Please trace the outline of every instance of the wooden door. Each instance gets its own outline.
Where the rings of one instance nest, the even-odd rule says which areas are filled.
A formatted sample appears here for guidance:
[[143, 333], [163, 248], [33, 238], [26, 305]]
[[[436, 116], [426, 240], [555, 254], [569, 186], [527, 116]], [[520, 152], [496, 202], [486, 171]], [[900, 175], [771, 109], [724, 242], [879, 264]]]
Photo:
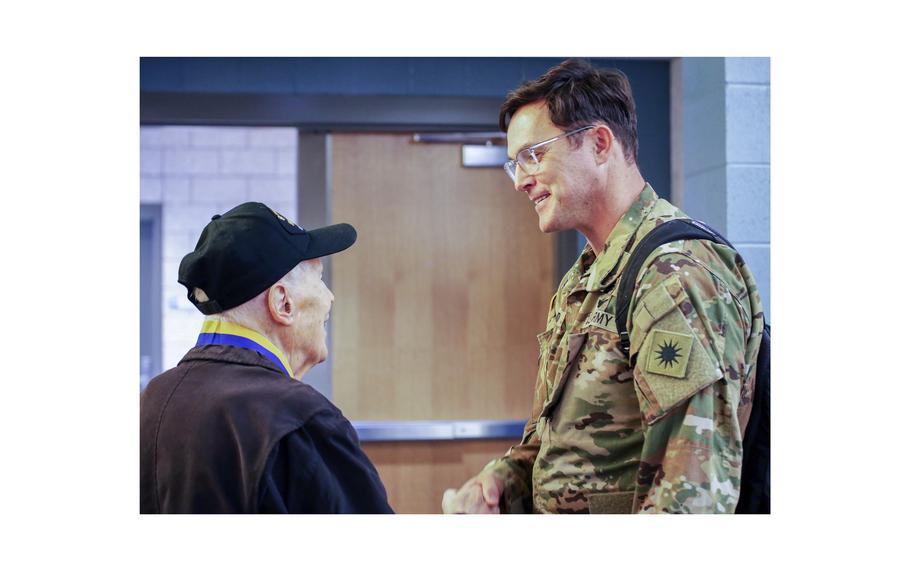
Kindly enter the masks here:
[[[332, 259], [332, 283], [336, 301], [333, 311], [332, 389], [334, 401], [351, 420], [387, 420], [528, 419], [535, 376], [538, 350], [536, 334], [543, 330], [548, 302], [553, 291], [553, 237], [539, 233], [536, 214], [526, 195], [514, 191], [503, 170], [463, 168], [459, 144], [419, 144], [404, 134], [336, 134], [331, 136], [332, 222], [349, 222], [359, 231], [356, 245]], [[465, 442], [388, 442], [363, 444], [385, 482], [393, 508], [399, 512], [438, 513], [442, 490], [465, 480], [489, 460], [502, 454], [515, 440], [484, 440]]]

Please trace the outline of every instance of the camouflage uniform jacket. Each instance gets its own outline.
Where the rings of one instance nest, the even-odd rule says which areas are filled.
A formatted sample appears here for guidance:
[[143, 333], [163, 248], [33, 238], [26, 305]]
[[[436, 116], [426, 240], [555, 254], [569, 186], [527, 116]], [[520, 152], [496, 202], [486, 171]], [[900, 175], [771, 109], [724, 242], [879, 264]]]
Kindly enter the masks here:
[[486, 466], [505, 479], [502, 512], [681, 512], [733, 512], [738, 499], [742, 456], [742, 438], [749, 415], [763, 316], [754, 278], [737, 252], [725, 246], [698, 240], [679, 241], [659, 247], [646, 261], [631, 304], [629, 329], [634, 368], [621, 351], [614, 318], [618, 282], [633, 246], [659, 223], [686, 216], [646, 185], [637, 201], [615, 225], [598, 257], [588, 245], [565, 276], [551, 302], [545, 331], [539, 335], [540, 356], [533, 407], [520, 444]]

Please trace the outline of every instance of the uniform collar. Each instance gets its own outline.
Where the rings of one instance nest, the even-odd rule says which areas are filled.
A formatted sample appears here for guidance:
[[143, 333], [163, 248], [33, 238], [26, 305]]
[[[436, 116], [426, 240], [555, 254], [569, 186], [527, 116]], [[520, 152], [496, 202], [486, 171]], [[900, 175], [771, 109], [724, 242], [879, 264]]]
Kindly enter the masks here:
[[[607, 238], [602, 252], [591, 265], [586, 279], [582, 277], [585, 291], [591, 292], [604, 289], [615, 280], [619, 272], [619, 267], [629, 254], [629, 248], [633, 241], [632, 238], [640, 227], [643, 220], [648, 217], [659, 197], [650, 185], [646, 183], [637, 199], [616, 224]], [[586, 245], [579, 262], [584, 262], [587, 253], [593, 254], [590, 244]]]
[[268, 339], [259, 333], [253, 330], [240, 325], [218, 320], [206, 320], [203, 324], [195, 347], [207, 345], [224, 345], [243, 348], [257, 352], [276, 365], [281, 369], [291, 378], [295, 378], [291, 367], [285, 354]]

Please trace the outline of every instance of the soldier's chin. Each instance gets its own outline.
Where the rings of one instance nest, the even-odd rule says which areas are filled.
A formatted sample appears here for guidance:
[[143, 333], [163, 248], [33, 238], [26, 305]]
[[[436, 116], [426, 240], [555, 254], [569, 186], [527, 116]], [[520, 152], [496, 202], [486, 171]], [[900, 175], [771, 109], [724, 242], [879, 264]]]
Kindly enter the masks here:
[[559, 228], [554, 226], [551, 219], [547, 216], [539, 216], [539, 230], [543, 233], [551, 233], [559, 230]]

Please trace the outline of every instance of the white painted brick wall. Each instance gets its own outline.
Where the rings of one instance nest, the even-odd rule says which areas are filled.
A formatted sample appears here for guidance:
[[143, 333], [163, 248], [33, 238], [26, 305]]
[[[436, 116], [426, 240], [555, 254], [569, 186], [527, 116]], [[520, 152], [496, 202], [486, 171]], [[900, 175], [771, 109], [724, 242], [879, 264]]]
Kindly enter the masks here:
[[163, 198], [162, 187], [162, 180], [161, 176], [153, 175], [141, 175], [140, 182], [140, 203], [161, 203]]
[[140, 137], [141, 148], [166, 148], [185, 147], [189, 145], [190, 135], [190, 130], [185, 128], [159, 127], [149, 127], [147, 128], [141, 128]]
[[725, 71], [726, 119], [727, 221], [729, 239], [740, 249], [756, 278], [767, 321], [771, 320], [770, 260], [770, 59], [765, 57], [749, 58], [724, 58]]
[[143, 148], [140, 158], [140, 173], [144, 176], [160, 175], [162, 171], [162, 152], [153, 148]]
[[225, 127], [196, 127], [189, 133], [190, 144], [195, 148], [243, 148], [247, 147], [249, 128]]
[[[248, 195], [251, 200], [256, 195], [282, 195], [286, 193], [286, 189], [289, 184], [293, 185], [295, 180], [294, 173], [290, 175], [269, 175], [267, 176], [253, 175], [246, 176]], [[288, 214], [294, 217], [295, 211], [289, 211]], [[280, 211], [276, 206], [275, 209]]]
[[280, 150], [276, 152], [277, 166], [278, 173], [286, 175], [293, 175], [296, 171], [296, 162], [297, 158], [296, 153], [296, 148], [292, 148], [290, 149]]
[[178, 266], [182, 257], [193, 249], [202, 229], [214, 214], [223, 213], [244, 201], [260, 201], [296, 221], [296, 158], [297, 134], [295, 128], [179, 127], [145, 126], [140, 130], [140, 203], [162, 204], [162, 329], [163, 369], [172, 368], [195, 342], [203, 317], [187, 300], [185, 287], [177, 283]]
[[167, 197], [167, 204], [187, 204], [191, 203], [190, 186], [191, 188], [191, 180], [190, 176], [170, 176], [162, 176], [162, 195]]
[[223, 151], [222, 156], [221, 172], [227, 174], [260, 174], [266, 172], [273, 172], [278, 173], [277, 168], [278, 164], [277, 155], [277, 151], [273, 149], [250, 149], [236, 150], [230, 149]]
[[704, 220], [726, 234], [731, 241], [744, 255], [757, 280], [764, 310], [771, 321], [770, 271], [770, 59], [760, 58], [688, 58], [683, 61], [683, 173], [684, 177], [683, 208], [688, 214]]
[[256, 128], [258, 129], [248, 131], [249, 147], [283, 148], [296, 150], [297, 143], [296, 130], [288, 128]]
[[191, 195], [193, 203], [215, 204], [220, 203], [241, 203], [246, 200], [247, 192], [247, 181], [244, 176], [237, 175], [225, 176], [218, 176], [198, 175], [191, 180]]
[[219, 174], [219, 156], [217, 150], [201, 150], [181, 148], [168, 148], [164, 150], [163, 169], [164, 174], [182, 174], [186, 175], [203, 174]]

